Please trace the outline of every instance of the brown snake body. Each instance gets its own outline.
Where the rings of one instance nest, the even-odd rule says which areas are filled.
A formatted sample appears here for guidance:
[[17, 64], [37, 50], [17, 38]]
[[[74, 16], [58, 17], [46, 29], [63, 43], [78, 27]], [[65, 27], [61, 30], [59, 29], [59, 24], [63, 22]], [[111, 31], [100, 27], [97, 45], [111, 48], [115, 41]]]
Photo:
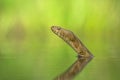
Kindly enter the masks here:
[[93, 56], [90, 52], [83, 44], [80, 40], [80, 39], [76, 37], [74, 33], [68, 30], [62, 28], [58, 26], [52, 26], [51, 29], [53, 32], [61, 38], [75, 50], [78, 54], [78, 58], [72, 66], [65, 72], [56, 78], [55, 80], [72, 80], [76, 75], [77, 74], [81, 71], [84, 67], [93, 57]]

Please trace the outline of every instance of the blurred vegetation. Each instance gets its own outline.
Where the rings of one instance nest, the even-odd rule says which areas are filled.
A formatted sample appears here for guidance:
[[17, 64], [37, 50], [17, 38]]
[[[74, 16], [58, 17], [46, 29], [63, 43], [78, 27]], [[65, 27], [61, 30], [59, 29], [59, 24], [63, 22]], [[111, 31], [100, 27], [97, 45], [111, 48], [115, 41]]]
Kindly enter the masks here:
[[94, 55], [95, 57], [78, 76], [76, 76], [75, 80], [119, 80], [120, 78], [119, 74], [120, 70], [120, 63], [119, 65], [120, 60], [120, 56], [119, 52], [120, 52], [119, 46], [120, 36], [120, 1], [118, 0], [63, 0], [59, 0], [61, 1], [55, 0], [0, 0], [0, 80], [51, 80], [64, 71], [76, 60], [76, 53], [65, 43], [55, 35], [51, 32], [50, 28], [52, 25], [56, 25], [61, 26], [74, 32]]

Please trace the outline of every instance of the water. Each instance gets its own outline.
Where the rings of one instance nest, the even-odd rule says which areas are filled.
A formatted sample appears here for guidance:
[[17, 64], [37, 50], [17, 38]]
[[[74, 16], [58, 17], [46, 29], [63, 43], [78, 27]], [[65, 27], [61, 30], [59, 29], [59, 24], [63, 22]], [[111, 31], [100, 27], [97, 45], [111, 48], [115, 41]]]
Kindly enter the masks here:
[[[52, 80], [57, 76], [67, 70], [74, 62], [77, 58], [77, 55], [72, 48], [67, 45], [64, 41], [60, 39], [55, 35], [48, 28], [48, 32], [39, 32], [42, 33], [41, 36], [35, 35], [36, 34], [31, 35], [29, 34], [25, 35], [23, 39], [16, 39], [19, 37], [14, 36], [9, 39], [5, 36], [1, 37], [0, 48], [0, 80]], [[119, 55], [120, 57], [119, 51], [120, 53], [119, 45], [119, 41], [120, 39], [118, 34], [119, 34], [118, 28], [111, 31], [112, 30], [107, 28], [103, 31], [94, 31], [96, 30], [91, 31], [91, 29], [87, 31], [87, 34], [83, 29], [83, 33], [82, 31], [77, 32], [73, 31], [76, 33], [82, 32], [79, 36], [81, 40], [92, 53], [94, 56], [93, 60], [84, 68], [82, 72], [81, 72], [76, 76], [74, 80], [119, 80], [120, 78], [119, 74], [120, 70], [120, 60]], [[11, 34], [10, 36], [11, 36], [15, 34]]]

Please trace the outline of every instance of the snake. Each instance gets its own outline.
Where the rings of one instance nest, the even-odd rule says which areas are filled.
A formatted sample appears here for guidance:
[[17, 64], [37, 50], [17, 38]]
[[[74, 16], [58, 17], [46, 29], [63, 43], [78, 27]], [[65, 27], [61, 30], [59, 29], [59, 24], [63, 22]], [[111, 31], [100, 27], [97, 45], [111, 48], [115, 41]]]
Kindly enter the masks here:
[[76, 36], [75, 35], [72, 31], [62, 28], [58, 26], [52, 26], [51, 29], [55, 34], [61, 38], [69, 45], [73, 48], [78, 55], [78, 57], [83, 58], [89, 57], [93, 57], [93, 56], [89, 50], [84, 46], [80, 39]]
[[55, 78], [54, 80], [71, 80], [84, 68], [89, 61], [91, 61], [94, 56], [92, 54], [85, 46], [81, 41], [72, 31], [62, 28], [59, 26], [52, 26], [51, 29], [53, 33], [54, 33], [62, 39], [70, 46], [73, 48], [78, 55], [78, 59], [70, 66], [71, 67], [67, 69], [69, 70], [67, 70], [63, 73]]

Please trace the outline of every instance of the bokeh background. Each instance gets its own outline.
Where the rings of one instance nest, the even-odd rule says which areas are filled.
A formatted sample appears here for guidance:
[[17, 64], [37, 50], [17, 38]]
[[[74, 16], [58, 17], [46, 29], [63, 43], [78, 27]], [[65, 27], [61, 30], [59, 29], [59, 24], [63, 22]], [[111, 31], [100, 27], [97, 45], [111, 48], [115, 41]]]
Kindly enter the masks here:
[[0, 0], [0, 80], [51, 80], [67, 69], [76, 59], [77, 54], [62, 40], [52, 33], [50, 27], [53, 25], [61, 26], [74, 32], [81, 40], [94, 55], [94, 59], [88, 64], [80, 74], [78, 74], [74, 80], [119, 80], [120, 78], [120, 21], [120, 0]]

